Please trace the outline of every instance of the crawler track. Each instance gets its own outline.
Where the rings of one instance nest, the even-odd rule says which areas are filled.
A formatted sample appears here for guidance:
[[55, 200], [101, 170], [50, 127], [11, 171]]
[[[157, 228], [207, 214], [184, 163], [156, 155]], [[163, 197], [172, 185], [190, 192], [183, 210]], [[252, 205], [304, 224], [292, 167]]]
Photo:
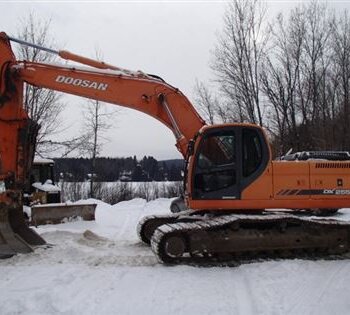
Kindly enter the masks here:
[[144, 217], [138, 224], [137, 229], [137, 233], [140, 240], [146, 244], [150, 245], [152, 236], [157, 228], [163, 225], [168, 224], [183, 222], [191, 222], [194, 220], [199, 220], [193, 216], [197, 213], [190, 210], [188, 211], [184, 211], [180, 213], [177, 213], [165, 215], [152, 215]]
[[153, 251], [161, 263], [170, 264], [192, 263], [199, 264], [262, 258], [293, 257], [321, 257], [341, 254], [350, 251], [350, 223], [328, 220], [316, 220], [285, 214], [239, 215], [235, 214], [214, 216], [213, 217], [189, 213], [185, 216], [177, 215], [148, 218], [155, 223], [158, 219], [159, 226], [153, 225], [154, 232], [151, 238], [151, 245]]

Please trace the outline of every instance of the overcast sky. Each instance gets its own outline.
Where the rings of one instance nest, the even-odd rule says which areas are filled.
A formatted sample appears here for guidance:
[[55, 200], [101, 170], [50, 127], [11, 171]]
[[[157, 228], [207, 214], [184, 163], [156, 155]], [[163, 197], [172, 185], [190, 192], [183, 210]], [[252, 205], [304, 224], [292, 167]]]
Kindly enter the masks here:
[[[0, 1], [0, 29], [15, 37], [20, 22], [30, 11], [40, 18], [51, 18], [51, 31], [58, 49], [65, 49], [84, 56], [93, 57], [96, 46], [102, 52], [104, 61], [121, 67], [159, 75], [169, 83], [179, 88], [193, 103], [195, 79], [207, 81], [212, 77], [209, 65], [211, 58], [211, 53], [216, 43], [217, 35], [222, 27], [222, 18], [227, 3], [218, 1], [149, 1], [127, 1], [123, 2], [113, 1]], [[108, 132], [109, 143], [105, 144], [101, 155], [114, 157], [136, 155], [139, 159], [146, 155], [151, 155], [160, 160], [181, 157], [174, 146], [175, 140], [171, 131], [156, 120], [144, 114], [128, 109], [124, 109], [115, 119], [114, 127]], [[64, 114], [64, 119], [69, 127], [69, 134], [78, 134], [81, 130], [83, 108], [88, 106], [85, 99], [71, 96], [63, 98], [67, 105]], [[279, 1], [269, 1], [270, 12], [269, 19], [282, 9], [285, 13], [294, 6], [296, 1]], [[350, 7], [349, 1], [328, 1], [333, 5], [343, 8]]]

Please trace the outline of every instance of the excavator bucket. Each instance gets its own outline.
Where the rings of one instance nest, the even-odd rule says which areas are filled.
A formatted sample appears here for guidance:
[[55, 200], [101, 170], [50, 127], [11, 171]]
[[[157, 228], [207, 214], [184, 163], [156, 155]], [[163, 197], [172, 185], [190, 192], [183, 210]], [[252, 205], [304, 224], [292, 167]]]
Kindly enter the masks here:
[[27, 226], [24, 220], [22, 209], [19, 207], [15, 208], [11, 207], [1, 204], [0, 207], [0, 259], [4, 258], [8, 258], [18, 253], [28, 253], [33, 251], [34, 246], [41, 245], [45, 244], [45, 241], [33, 230]]

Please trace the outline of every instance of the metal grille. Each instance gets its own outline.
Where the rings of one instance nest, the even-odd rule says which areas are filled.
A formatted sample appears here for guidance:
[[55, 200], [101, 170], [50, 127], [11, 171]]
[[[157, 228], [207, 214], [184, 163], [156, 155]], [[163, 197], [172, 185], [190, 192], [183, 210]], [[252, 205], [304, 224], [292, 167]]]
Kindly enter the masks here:
[[337, 169], [342, 168], [342, 169], [345, 168], [350, 168], [350, 163], [316, 163], [315, 169], [316, 168], [339, 168]]

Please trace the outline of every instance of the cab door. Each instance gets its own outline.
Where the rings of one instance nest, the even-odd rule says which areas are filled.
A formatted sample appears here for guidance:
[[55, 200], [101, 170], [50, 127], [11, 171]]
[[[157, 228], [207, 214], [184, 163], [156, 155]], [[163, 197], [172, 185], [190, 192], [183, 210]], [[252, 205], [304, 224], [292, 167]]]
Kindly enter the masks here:
[[246, 187], [263, 172], [269, 158], [269, 152], [261, 128], [250, 126], [239, 125], [224, 127], [207, 129], [203, 134], [194, 157], [194, 169], [192, 173], [192, 199], [197, 200], [225, 200], [240, 199], [242, 190]]
[[239, 188], [238, 181], [239, 175], [237, 149], [237, 139], [239, 135], [237, 128], [224, 128], [226, 129], [211, 130], [204, 134], [199, 145], [199, 148], [195, 156], [193, 186], [193, 199], [235, 199], [239, 197]]

